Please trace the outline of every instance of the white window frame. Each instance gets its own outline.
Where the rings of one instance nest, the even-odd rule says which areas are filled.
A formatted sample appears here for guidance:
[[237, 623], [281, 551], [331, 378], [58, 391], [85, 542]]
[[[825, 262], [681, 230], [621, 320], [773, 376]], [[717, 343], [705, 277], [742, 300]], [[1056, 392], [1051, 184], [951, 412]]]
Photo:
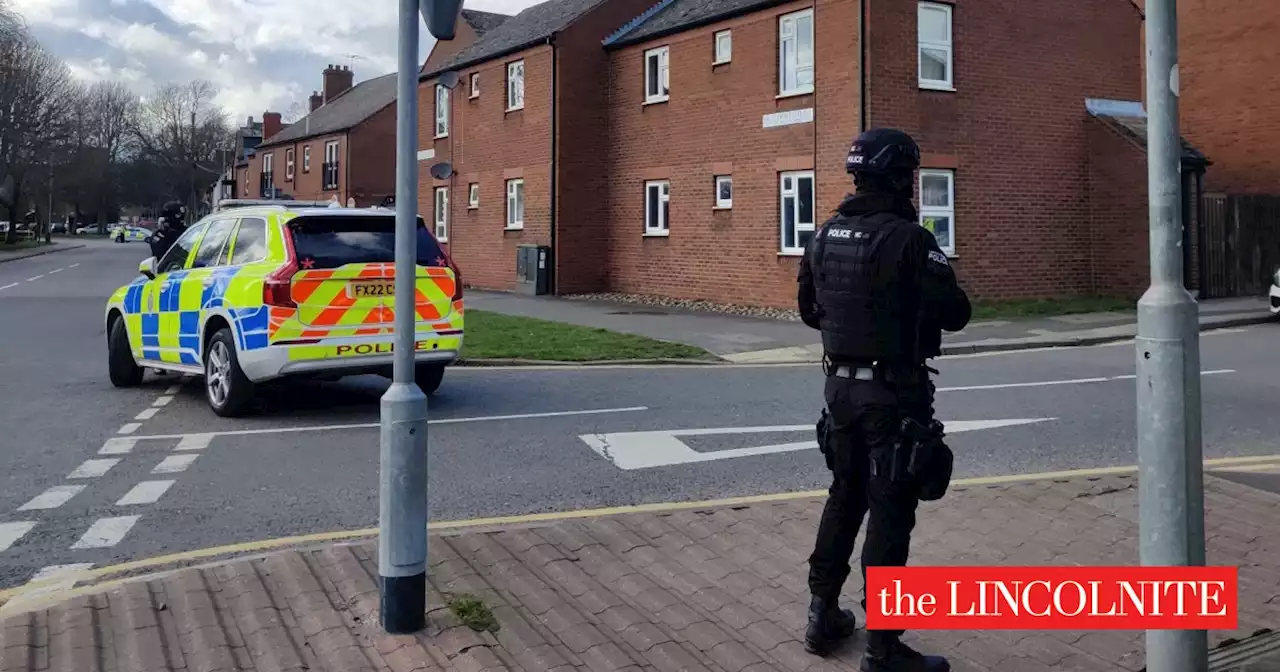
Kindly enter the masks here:
[[506, 112], [524, 109], [525, 79], [524, 60], [519, 60], [507, 63], [506, 96]]
[[511, 230], [523, 229], [524, 225], [523, 217], [525, 208], [524, 183], [523, 177], [506, 180], [506, 229]]
[[[809, 94], [814, 91], [813, 79], [815, 42], [814, 13], [811, 8], [779, 16], [778, 60], [779, 64], [778, 77], [779, 97]], [[799, 41], [798, 26], [799, 20], [808, 17], [810, 52], [802, 55], [799, 51]], [[794, 63], [788, 63], [788, 50], [784, 49], [785, 44], [791, 44], [790, 53], [795, 54]], [[800, 84], [801, 74], [808, 72], [808, 84]], [[796, 83], [788, 87], [788, 67], [791, 67], [791, 78]]]
[[[663, 46], [644, 51], [644, 88], [645, 94], [644, 103], [648, 104], [665, 102], [669, 100], [669, 46]], [[658, 91], [650, 91], [651, 75], [656, 66]]]
[[474, 99], [479, 97], [479, 72], [472, 72], [469, 77], [469, 98]]
[[[713, 37], [713, 61], [712, 65], [721, 65], [731, 62], [732, 56], [732, 35], [731, 30], [723, 30], [715, 33]], [[720, 49], [723, 42], [724, 50]]]
[[339, 142], [335, 140], [326, 142], [325, 147], [325, 163], [337, 163], [339, 159]]
[[268, 174], [272, 174], [274, 161], [273, 160], [273, 153], [266, 153], [263, 158], [263, 167], [262, 172]]
[[479, 183], [470, 183], [468, 186], [468, 209], [476, 209], [479, 205]]
[[[732, 209], [732, 175], [719, 175], [714, 177], [714, 185], [715, 209]], [[721, 184], [727, 182], [730, 186], [730, 198], [726, 199], [721, 199]]]
[[291, 181], [294, 179], [295, 171], [295, 151], [292, 147], [286, 150], [286, 181]]
[[306, 145], [303, 149], [303, 173], [309, 173], [311, 169], [311, 145]]
[[435, 93], [435, 131], [434, 138], [437, 139], [447, 137], [449, 133], [449, 89], [437, 83]]
[[[645, 208], [645, 221], [644, 236], [669, 236], [670, 184], [669, 180], [652, 180], [645, 182], [644, 198]], [[657, 212], [650, 212], [650, 190], [658, 190]], [[666, 209], [662, 208], [665, 203]]]
[[436, 239], [440, 242], [448, 242], [448, 236], [449, 187], [436, 187], [434, 190], [434, 231]]
[[[950, 226], [950, 240], [949, 245], [938, 245], [946, 255], [951, 256], [955, 255], [956, 231], [955, 204], [955, 171], [948, 169], [920, 169], [917, 187], [920, 202], [919, 215], [919, 224], [923, 227], [927, 218], [935, 216], [943, 216], [949, 218]], [[925, 206], [923, 196], [923, 181], [926, 176], [946, 178], [948, 187], [948, 200], [949, 206]]]
[[[929, 2], [918, 2], [917, 25], [918, 45], [917, 54], [918, 86], [923, 89], [954, 91], [954, 54], [953, 50], [954, 36], [953, 7], [948, 4]], [[945, 15], [947, 30], [947, 39], [944, 43], [924, 39], [921, 35], [920, 29], [923, 15], [927, 12], [939, 11]], [[923, 75], [923, 65], [924, 61], [923, 52], [925, 48], [945, 52], [946, 79], [942, 80], [926, 79]]]
[[[788, 206], [787, 201], [788, 196], [793, 199], [791, 206], [795, 221], [796, 244], [799, 242], [800, 233], [807, 231], [811, 232], [816, 230], [816, 221], [811, 221], [806, 223], [800, 221], [800, 194], [798, 186], [800, 180], [806, 178], [810, 180], [812, 190], [811, 197], [813, 216], [816, 220], [816, 204], [813, 200], [816, 196], [816, 184], [815, 171], [811, 170], [788, 171], [779, 173], [779, 215], [780, 253], [784, 255], [803, 255], [805, 247], [797, 245], [789, 245], [786, 239], [785, 220], [785, 213]], [[784, 187], [788, 177], [792, 180], [792, 186], [789, 190]]]

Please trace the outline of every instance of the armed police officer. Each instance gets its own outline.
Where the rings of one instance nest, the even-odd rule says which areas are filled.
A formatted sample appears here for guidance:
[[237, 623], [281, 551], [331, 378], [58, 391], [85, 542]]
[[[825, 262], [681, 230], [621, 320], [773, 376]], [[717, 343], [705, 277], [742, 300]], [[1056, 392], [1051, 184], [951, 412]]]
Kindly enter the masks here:
[[[919, 225], [912, 199], [915, 172], [919, 167], [919, 147], [909, 135], [895, 129], [872, 129], [856, 138], [845, 162], [856, 186], [808, 244], [799, 272], [799, 310], [804, 323], [823, 332], [826, 410], [819, 426], [820, 442], [833, 478], [810, 560], [809, 584], [812, 595], [805, 641], [808, 652], [826, 656], [834, 644], [855, 632], [853, 612], [839, 608], [838, 599], [848, 575], [855, 540], [864, 516], [870, 513], [862, 560], [864, 579], [867, 566], [905, 566], [919, 499], [939, 498], [937, 471], [942, 471], [942, 492], [950, 476], [951, 454], [941, 442], [941, 425], [933, 419], [933, 391], [925, 361], [940, 354], [941, 330], [958, 331], [968, 323], [972, 307], [931, 232]], [[901, 642], [902, 631], [869, 631], [862, 672], [945, 672], [951, 668], [945, 658], [922, 655]], [[911, 438], [903, 434], [924, 435], [935, 451], [915, 453]], [[925, 489], [933, 492], [922, 494], [921, 483], [933, 476]]]
[[173, 244], [186, 231], [186, 207], [177, 201], [171, 201], [165, 205], [161, 211], [156, 230], [152, 236], [151, 242], [152, 254], [157, 260], [161, 259]]

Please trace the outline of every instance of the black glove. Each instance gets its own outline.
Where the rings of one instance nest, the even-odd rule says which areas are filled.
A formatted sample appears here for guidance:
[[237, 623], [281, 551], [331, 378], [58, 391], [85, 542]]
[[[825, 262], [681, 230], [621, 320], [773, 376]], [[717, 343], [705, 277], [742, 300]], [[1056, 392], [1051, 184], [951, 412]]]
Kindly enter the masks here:
[[828, 469], [834, 471], [833, 455], [830, 444], [830, 416], [826, 408], [822, 408], [820, 417], [816, 425], [816, 434], [819, 450], [823, 454], [826, 465]]

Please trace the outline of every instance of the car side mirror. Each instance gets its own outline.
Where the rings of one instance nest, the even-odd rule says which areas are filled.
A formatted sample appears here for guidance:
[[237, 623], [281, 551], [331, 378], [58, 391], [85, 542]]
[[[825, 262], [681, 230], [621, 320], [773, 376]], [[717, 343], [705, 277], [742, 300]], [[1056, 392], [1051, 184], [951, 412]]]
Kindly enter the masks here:
[[155, 257], [149, 257], [139, 264], [138, 271], [149, 279], [155, 279], [156, 275], [156, 269], [157, 261]]

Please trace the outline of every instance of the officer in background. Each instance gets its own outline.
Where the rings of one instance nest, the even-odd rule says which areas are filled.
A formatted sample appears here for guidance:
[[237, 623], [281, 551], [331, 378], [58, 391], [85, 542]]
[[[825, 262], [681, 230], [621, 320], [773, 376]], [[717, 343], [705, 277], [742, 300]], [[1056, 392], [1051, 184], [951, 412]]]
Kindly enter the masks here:
[[171, 201], [163, 207], [151, 242], [152, 254], [157, 260], [161, 259], [173, 244], [186, 230], [185, 221], [186, 207], [177, 201]]
[[[804, 645], [811, 654], [826, 655], [834, 644], [852, 634], [856, 626], [852, 612], [837, 606], [860, 526], [869, 509], [870, 517], [862, 557], [864, 580], [866, 566], [905, 566], [921, 489], [902, 474], [899, 456], [904, 419], [931, 426], [933, 389], [924, 360], [940, 354], [941, 330], [958, 331], [968, 323], [972, 307], [932, 234], [919, 225], [912, 197], [920, 151], [911, 136], [895, 129], [872, 129], [856, 138], [845, 162], [857, 186], [810, 241], [799, 268], [799, 311], [805, 324], [823, 332], [826, 416], [820, 425], [821, 441], [833, 478], [810, 560], [809, 584], [812, 596]], [[945, 672], [951, 668], [945, 658], [921, 655], [900, 641], [902, 631], [870, 631], [862, 672]], [[945, 478], [949, 479], [949, 450]]]

